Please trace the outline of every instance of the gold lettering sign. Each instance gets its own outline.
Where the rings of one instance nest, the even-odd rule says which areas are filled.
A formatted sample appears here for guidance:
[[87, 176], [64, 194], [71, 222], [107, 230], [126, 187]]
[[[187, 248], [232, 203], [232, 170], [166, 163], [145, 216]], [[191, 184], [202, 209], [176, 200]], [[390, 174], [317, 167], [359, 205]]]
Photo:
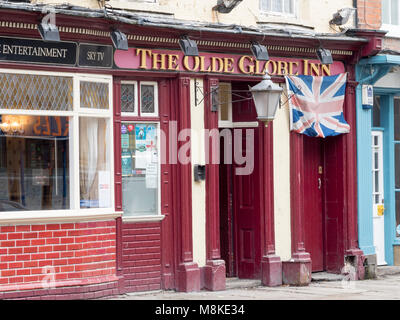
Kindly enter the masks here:
[[146, 70], [169, 71], [181, 71], [226, 74], [261, 75], [266, 73], [279, 76], [290, 75], [298, 75], [327, 76], [344, 72], [344, 67], [342, 63], [336, 62], [331, 65], [323, 65], [317, 60], [289, 58], [272, 58], [268, 61], [259, 61], [250, 55], [232, 55], [222, 54], [202, 53], [198, 56], [183, 56], [181, 52], [169, 50], [162, 50], [138, 48], [131, 48], [133, 55], [133, 62], [131, 63], [132, 56], [126, 57], [116, 55], [115, 60], [117, 67], [121, 62], [122, 68], [126, 68]]

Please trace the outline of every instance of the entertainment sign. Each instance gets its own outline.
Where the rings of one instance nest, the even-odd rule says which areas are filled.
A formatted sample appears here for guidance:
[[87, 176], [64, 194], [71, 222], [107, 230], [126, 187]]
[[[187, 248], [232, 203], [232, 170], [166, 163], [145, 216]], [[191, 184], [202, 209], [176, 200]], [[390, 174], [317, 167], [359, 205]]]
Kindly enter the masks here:
[[13, 62], [34, 63], [71, 66], [112, 68], [112, 58], [113, 48], [108, 46], [85, 44], [79, 44], [72, 42], [47, 42], [40, 40], [33, 39], [7, 38], [0, 37], [0, 61]]

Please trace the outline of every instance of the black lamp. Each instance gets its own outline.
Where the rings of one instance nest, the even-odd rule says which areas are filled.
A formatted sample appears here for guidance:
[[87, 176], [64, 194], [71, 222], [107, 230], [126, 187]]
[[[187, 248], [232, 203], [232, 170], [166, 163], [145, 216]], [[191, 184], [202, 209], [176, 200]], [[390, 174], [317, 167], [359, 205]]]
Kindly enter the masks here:
[[41, 36], [44, 41], [53, 41], [57, 42], [60, 41], [60, 38], [58, 29], [56, 25], [50, 23], [44, 22], [40, 22], [42, 23], [38, 24], [38, 29]]
[[269, 59], [269, 57], [268, 52], [266, 47], [262, 45], [257, 42], [253, 42], [251, 46], [251, 50], [254, 56], [257, 60], [264, 61], [268, 61]]
[[179, 40], [179, 44], [181, 48], [181, 49], [185, 56], [198, 56], [199, 54], [197, 45], [195, 41], [190, 39], [186, 36], [184, 36]]
[[330, 50], [326, 49], [322, 47], [321, 47], [317, 49], [317, 56], [320, 62], [325, 65], [327, 64], [331, 64], [333, 63], [333, 59]]
[[118, 50], [128, 50], [128, 43], [126, 35], [119, 30], [115, 30], [111, 32], [111, 37], [113, 44], [114, 48]]

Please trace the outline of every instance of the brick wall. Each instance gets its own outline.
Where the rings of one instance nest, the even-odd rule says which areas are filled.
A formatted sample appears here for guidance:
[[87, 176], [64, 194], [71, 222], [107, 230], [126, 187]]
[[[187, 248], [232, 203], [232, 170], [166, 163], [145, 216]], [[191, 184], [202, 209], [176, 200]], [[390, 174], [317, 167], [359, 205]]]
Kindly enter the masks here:
[[161, 222], [154, 223], [124, 223], [122, 229], [122, 241], [123, 245], [122, 252], [122, 266], [123, 270], [125, 291], [130, 292], [156, 290], [161, 289]]
[[89, 285], [103, 283], [116, 280], [116, 228], [115, 221], [102, 221], [98, 222], [52, 224], [5, 226], [0, 226], [0, 292], [19, 290], [43, 289], [43, 281], [55, 279], [53, 287]]
[[381, 25], [381, 0], [358, 0], [357, 3], [358, 25], [358, 28], [369, 29], [380, 29]]

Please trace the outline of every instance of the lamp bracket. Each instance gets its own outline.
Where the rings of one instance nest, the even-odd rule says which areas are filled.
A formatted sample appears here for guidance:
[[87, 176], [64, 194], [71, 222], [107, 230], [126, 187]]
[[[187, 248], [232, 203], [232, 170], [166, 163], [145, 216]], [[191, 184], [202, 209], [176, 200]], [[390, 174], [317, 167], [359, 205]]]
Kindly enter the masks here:
[[[251, 92], [248, 90], [222, 90], [217, 86], [212, 86], [209, 91], [203, 91], [203, 88], [200, 86], [198, 81], [195, 81], [195, 87], [194, 91], [195, 99], [195, 106], [197, 106], [209, 97], [211, 104], [211, 111], [218, 112], [218, 107], [229, 102], [234, 103], [249, 100], [253, 98], [246, 96], [242, 94]], [[222, 92], [228, 92], [232, 94], [232, 97], [237, 97], [239, 100], [230, 101], [232, 100], [226, 101], [220, 101], [218, 95]]]

